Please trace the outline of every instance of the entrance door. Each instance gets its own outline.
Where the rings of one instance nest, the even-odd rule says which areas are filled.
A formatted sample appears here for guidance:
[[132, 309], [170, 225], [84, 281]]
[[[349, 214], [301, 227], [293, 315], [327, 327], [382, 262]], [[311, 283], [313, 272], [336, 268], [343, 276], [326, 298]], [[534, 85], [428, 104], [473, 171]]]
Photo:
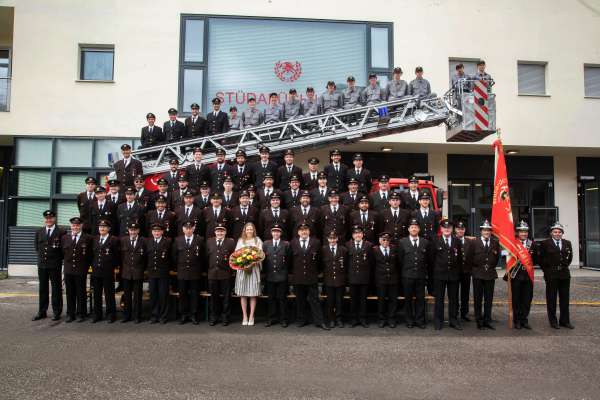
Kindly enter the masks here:
[[477, 235], [479, 232], [479, 227], [485, 219], [490, 220], [491, 216], [492, 187], [490, 182], [479, 182], [457, 181], [449, 184], [449, 196], [450, 218], [454, 221], [462, 220], [467, 224], [467, 235]]
[[[4, 147], [0, 146], [0, 237], [4, 238], [8, 238], [7, 221], [7, 205], [8, 183], [8, 176], [10, 161], [12, 158], [12, 147]], [[7, 240], [0, 240], [0, 270], [7, 268]]]
[[600, 193], [598, 180], [590, 180], [588, 181], [580, 181], [580, 228], [580, 232], [583, 234], [580, 240], [584, 266], [597, 269], [600, 269]]

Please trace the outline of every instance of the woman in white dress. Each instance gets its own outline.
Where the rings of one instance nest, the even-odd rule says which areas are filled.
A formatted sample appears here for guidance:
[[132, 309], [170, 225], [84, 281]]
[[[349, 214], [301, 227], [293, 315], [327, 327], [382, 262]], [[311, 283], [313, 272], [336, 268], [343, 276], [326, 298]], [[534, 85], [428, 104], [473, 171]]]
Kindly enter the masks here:
[[[260, 262], [249, 269], [245, 271], [240, 270], [236, 271], [235, 292], [240, 298], [243, 317], [243, 321], [242, 325], [254, 325], [254, 315], [257, 299], [260, 294], [260, 274], [262, 263]], [[236, 250], [245, 247], [254, 246], [262, 250], [262, 240], [256, 236], [257, 232], [253, 223], [247, 223], [244, 227], [236, 246]], [[248, 301], [248, 297], [250, 305], [249, 316], [247, 311]]]

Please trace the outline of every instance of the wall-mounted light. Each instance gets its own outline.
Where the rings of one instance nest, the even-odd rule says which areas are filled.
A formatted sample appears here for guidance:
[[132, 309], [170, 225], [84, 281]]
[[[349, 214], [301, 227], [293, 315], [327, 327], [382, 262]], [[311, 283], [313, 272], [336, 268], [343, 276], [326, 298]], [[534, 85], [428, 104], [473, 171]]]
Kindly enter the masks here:
[[390, 147], [381, 147], [380, 151], [381, 150], [383, 152], [391, 152], [393, 149]]
[[507, 150], [506, 153], [508, 155], [515, 155], [519, 153], [519, 151], [517, 150]]

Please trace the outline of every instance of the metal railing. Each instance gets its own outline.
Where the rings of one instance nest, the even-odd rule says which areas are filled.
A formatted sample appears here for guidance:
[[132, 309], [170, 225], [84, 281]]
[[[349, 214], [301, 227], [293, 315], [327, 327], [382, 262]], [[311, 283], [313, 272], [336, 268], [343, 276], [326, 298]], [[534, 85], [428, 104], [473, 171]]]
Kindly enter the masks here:
[[10, 111], [10, 103], [11, 81], [11, 77], [5, 77], [0, 79], [0, 112], [6, 112]]

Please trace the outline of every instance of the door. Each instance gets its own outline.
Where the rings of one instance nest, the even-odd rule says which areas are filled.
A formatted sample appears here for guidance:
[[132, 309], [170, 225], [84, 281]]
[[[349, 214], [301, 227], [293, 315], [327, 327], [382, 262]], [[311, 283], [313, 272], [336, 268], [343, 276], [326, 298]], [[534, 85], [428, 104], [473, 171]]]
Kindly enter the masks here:
[[[12, 159], [12, 147], [0, 146], [0, 238], [8, 238], [7, 219], [7, 214], [8, 178], [9, 166]], [[0, 240], [0, 270], [7, 269], [7, 240]]]
[[490, 182], [480, 182], [456, 181], [449, 183], [449, 212], [451, 220], [456, 221], [461, 220], [465, 222], [467, 227], [467, 235], [475, 236], [479, 234], [479, 227], [485, 219], [490, 220], [491, 216], [492, 186]]
[[600, 193], [598, 180], [590, 180], [588, 181], [580, 181], [580, 228], [580, 234], [581, 252], [583, 256], [583, 265], [595, 269], [600, 269]]

